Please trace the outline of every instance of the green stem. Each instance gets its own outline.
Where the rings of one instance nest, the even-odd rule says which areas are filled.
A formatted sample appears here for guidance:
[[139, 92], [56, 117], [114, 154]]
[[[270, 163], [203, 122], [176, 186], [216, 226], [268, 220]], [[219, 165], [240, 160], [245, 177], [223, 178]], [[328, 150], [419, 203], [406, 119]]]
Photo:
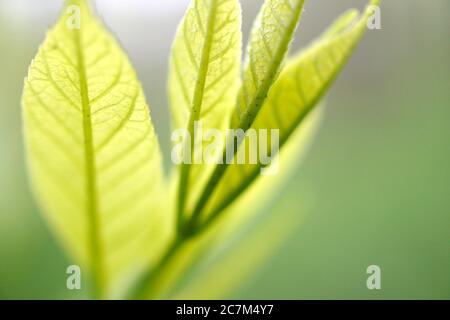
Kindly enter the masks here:
[[[224, 150], [221, 163], [216, 166], [201, 195], [193, 211], [190, 219], [188, 225], [190, 229], [197, 229], [197, 224], [200, 218], [202, 212], [216, 188], [220, 180], [223, 176], [228, 168], [229, 164], [227, 160], [229, 157], [228, 150], [232, 150], [232, 157], [235, 156], [242, 142], [244, 141], [245, 137], [240, 141], [236, 136], [233, 140], [229, 140]], [[252, 124], [248, 123], [246, 119], [243, 119], [238, 127], [242, 129], [246, 132]]]
[[189, 179], [189, 170], [188, 166], [184, 163], [182, 163], [180, 169], [180, 178], [178, 191], [177, 208], [177, 218], [176, 222], [177, 226], [177, 232], [178, 232], [183, 228], [184, 222], [184, 209], [186, 196], [186, 192]]
[[213, 193], [221, 178], [225, 172], [228, 166], [228, 165], [225, 161], [221, 164], [217, 165], [211, 176], [200, 197], [193, 211], [190, 219], [188, 223], [188, 228], [195, 229], [201, 214], [208, 201], [210, 197]]
[[177, 236], [170, 244], [165, 251], [157, 264], [141, 277], [137, 283], [137, 286], [133, 289], [129, 295], [129, 299], [136, 300], [151, 299], [155, 298], [157, 294], [158, 282], [159, 279], [166, 266], [169, 265], [172, 260], [175, 256], [177, 252], [181, 249], [186, 242], [187, 238], [181, 236]]

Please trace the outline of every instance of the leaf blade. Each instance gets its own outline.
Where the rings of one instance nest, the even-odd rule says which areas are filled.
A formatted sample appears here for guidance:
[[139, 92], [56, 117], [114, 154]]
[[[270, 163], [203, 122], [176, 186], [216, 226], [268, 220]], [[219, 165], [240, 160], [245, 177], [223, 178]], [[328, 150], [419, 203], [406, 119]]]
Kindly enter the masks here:
[[276, 79], [286, 56], [296, 28], [300, 19], [304, 4], [304, 0], [266, 0], [263, 5], [253, 26], [247, 50], [246, 60], [243, 75], [243, 81], [238, 98], [238, 104], [233, 114], [232, 123], [232, 127], [241, 128], [245, 130], [250, 127], [253, 121], [264, 101], [270, 88]]
[[[229, 120], [235, 101], [235, 97], [238, 89], [241, 51], [241, 33], [240, 28], [241, 14], [239, 2], [235, 0], [205, 0], [192, 0], [183, 20], [178, 29], [172, 49], [169, 76], [169, 97], [172, 114], [172, 129], [186, 129], [191, 138], [190, 145], [184, 148], [192, 151], [195, 142], [202, 138], [194, 135], [194, 121], [201, 121], [204, 130], [211, 129], [224, 130]], [[181, 164], [178, 197], [179, 206], [178, 211], [180, 219], [185, 208], [191, 206], [202, 187], [211, 167], [207, 165], [195, 165]], [[202, 156], [192, 154], [190, 158], [192, 164], [195, 157]]]
[[[99, 288], [106, 288], [114, 278], [132, 264], [132, 259], [143, 260], [143, 244], [148, 235], [142, 221], [156, 219], [151, 211], [154, 205], [152, 197], [147, 195], [162, 183], [161, 158], [158, 144], [142, 89], [131, 64], [118, 43], [96, 19], [85, 1], [73, 0], [67, 2], [60, 19], [50, 31], [30, 67], [22, 99], [25, 135], [30, 172], [34, 191], [49, 222], [72, 255], [93, 274]], [[81, 19], [79, 28], [68, 25], [74, 5]], [[136, 184], [145, 189], [146, 193], [134, 194], [128, 190], [136, 191]], [[138, 232], [134, 240], [127, 228]], [[118, 226], [117, 220], [126, 223], [126, 228]], [[145, 179], [140, 184], [137, 174]]]
[[[268, 97], [251, 127], [257, 131], [262, 130], [279, 129], [280, 150], [308, 114], [317, 104], [342, 69], [352, 52], [364, 33], [366, 22], [370, 15], [370, 7], [363, 13], [355, 23], [355, 11], [351, 11], [340, 17], [322, 36], [319, 40], [291, 60], [283, 70], [271, 89]], [[256, 180], [263, 166], [259, 163], [254, 165], [248, 164], [243, 165], [233, 164], [228, 167], [220, 184], [216, 190], [205, 211], [209, 213], [208, 224], [212, 220]], [[331, 50], [336, 54], [334, 63], [330, 63], [329, 58], [324, 56]], [[250, 138], [246, 136], [241, 148], [248, 148]], [[245, 149], [244, 153], [248, 156], [249, 151]]]

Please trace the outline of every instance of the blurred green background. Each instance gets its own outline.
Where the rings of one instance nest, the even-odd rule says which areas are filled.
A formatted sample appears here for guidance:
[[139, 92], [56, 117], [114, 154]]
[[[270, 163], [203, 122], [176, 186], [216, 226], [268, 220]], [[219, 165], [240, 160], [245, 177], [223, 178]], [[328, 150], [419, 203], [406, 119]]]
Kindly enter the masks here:
[[[446, 0], [384, 0], [382, 7], [382, 29], [369, 32], [328, 96], [325, 116], [313, 145], [304, 162], [290, 178], [284, 190], [268, 208], [274, 214], [286, 210], [305, 216], [304, 222], [282, 247], [239, 288], [230, 294], [229, 298], [344, 299], [366, 298], [371, 299], [450, 298], [450, 140], [450, 2]], [[37, 209], [28, 186], [22, 145], [20, 101], [23, 80], [30, 62], [58, 14], [62, 1], [49, 0], [31, 1], [0, 0], [0, 298], [84, 298], [83, 292], [70, 292], [65, 289], [66, 269], [70, 262], [54, 240]], [[168, 55], [174, 32], [189, 0], [113, 0], [97, 0], [97, 9], [110, 29], [114, 31], [128, 52], [143, 83], [164, 151], [168, 155], [170, 131], [165, 92]], [[299, 49], [321, 32], [338, 14], [351, 7], [363, 8], [366, 0], [309, 0], [294, 47]], [[366, 289], [366, 267], [373, 264], [380, 265], [382, 272], [382, 290]], [[244, 28], [247, 34], [261, 2], [257, 0], [242, 0], [244, 12]], [[304, 202], [310, 203], [305, 211]]]

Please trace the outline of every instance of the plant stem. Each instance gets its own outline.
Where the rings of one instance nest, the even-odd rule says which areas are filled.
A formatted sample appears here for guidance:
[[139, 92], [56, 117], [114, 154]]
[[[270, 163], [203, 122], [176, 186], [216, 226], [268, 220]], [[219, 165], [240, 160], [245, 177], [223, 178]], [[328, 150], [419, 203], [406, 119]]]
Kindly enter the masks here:
[[163, 254], [161, 258], [157, 264], [141, 277], [137, 283], [137, 287], [134, 288], [129, 295], [130, 299], [137, 300], [148, 299], [153, 299], [156, 295], [156, 291], [159, 277], [166, 267], [171, 261], [176, 254], [183, 246], [187, 242], [187, 238], [182, 236], [177, 236], [169, 245]]
[[182, 163], [180, 169], [180, 176], [178, 192], [177, 203], [177, 217], [176, 222], [177, 232], [183, 228], [184, 224], [184, 208], [186, 196], [186, 191], [189, 179], [189, 169], [186, 164]]
[[188, 223], [188, 228], [194, 228], [198, 221], [203, 210], [214, 191], [221, 178], [229, 165], [224, 162], [224, 163], [217, 165], [207, 184], [198, 201], [193, 211], [190, 219]]
[[[188, 228], [192, 229], [196, 229], [196, 225], [204, 208], [217, 186], [220, 180], [226, 171], [229, 165], [227, 160], [230, 155], [233, 157], [235, 156], [241, 144], [246, 138], [240, 139], [235, 136], [233, 140], [229, 140], [224, 150], [222, 157], [222, 162], [216, 166], [201, 195], [191, 215], [191, 217], [188, 223]], [[245, 133], [249, 127], [245, 125], [242, 120], [239, 128], [243, 128]], [[229, 150], [233, 150], [231, 154], [229, 154]]]

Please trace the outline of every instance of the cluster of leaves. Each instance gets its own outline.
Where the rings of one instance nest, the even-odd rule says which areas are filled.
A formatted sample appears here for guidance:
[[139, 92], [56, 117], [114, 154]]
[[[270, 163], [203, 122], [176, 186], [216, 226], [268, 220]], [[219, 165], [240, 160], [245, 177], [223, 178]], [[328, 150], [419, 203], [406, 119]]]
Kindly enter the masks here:
[[[84, 0], [67, 0], [63, 13], [44, 41], [31, 65], [25, 82], [23, 100], [25, 137], [31, 176], [36, 196], [49, 222], [71, 256], [90, 273], [94, 297], [107, 298], [116, 289], [134, 299], [168, 296], [196, 297], [196, 290], [207, 293], [209, 278], [230, 267], [225, 258], [209, 266], [205, 272], [183, 290], [171, 291], [173, 284], [195, 266], [204, 254], [248, 222], [257, 207], [252, 192], [260, 199], [265, 189], [274, 188], [275, 181], [259, 175], [262, 164], [181, 164], [170, 178], [164, 176], [161, 165], [162, 157], [141, 85], [130, 62], [117, 42], [93, 14], [88, 2]], [[265, 0], [252, 30], [244, 64], [241, 69], [241, 14], [239, 0], [192, 0], [177, 32], [170, 61], [169, 92], [173, 129], [184, 128], [193, 135], [195, 121], [201, 120], [206, 128], [224, 129], [280, 129], [280, 153], [289, 153], [287, 160], [296, 161], [295, 153], [304, 145], [307, 127], [304, 120], [321, 99], [334, 80], [363, 34], [370, 14], [368, 9], [362, 15], [353, 9], [343, 15], [311, 45], [290, 59], [286, 59], [289, 46], [303, 10], [304, 0]], [[261, 251], [252, 245], [240, 261], [240, 268], [244, 269], [245, 261], [257, 261], [278, 240], [290, 224], [286, 219], [284, 224], [270, 223], [270, 236], [259, 237]], [[131, 278], [132, 285], [127, 290], [116, 284]], [[79, 15], [79, 27], [68, 22], [74, 13]], [[247, 247], [243, 245], [234, 254]], [[223, 279], [224, 286], [231, 284]]]

